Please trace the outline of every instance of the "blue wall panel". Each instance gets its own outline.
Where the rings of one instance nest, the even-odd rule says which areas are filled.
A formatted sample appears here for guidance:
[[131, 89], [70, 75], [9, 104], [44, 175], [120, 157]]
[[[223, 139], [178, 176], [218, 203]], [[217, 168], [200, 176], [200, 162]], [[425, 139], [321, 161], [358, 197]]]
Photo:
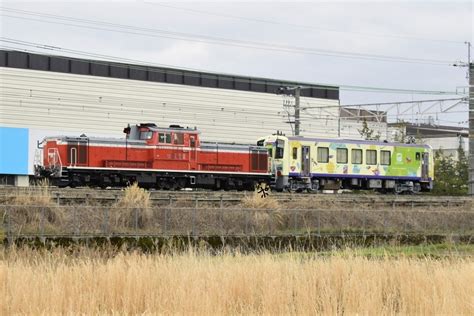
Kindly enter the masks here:
[[29, 132], [27, 128], [16, 128], [0, 127], [0, 174], [5, 174], [28, 175], [28, 162]]

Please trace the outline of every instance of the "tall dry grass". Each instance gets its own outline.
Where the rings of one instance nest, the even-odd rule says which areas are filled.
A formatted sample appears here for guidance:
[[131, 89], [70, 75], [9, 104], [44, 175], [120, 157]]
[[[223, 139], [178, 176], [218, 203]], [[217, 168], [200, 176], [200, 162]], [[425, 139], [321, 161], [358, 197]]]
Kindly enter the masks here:
[[144, 189], [139, 187], [136, 182], [126, 188], [125, 188], [123, 194], [113, 207], [119, 211], [113, 212], [113, 224], [117, 227], [127, 227], [132, 228], [134, 227], [143, 228], [153, 215], [151, 208], [150, 192]]
[[8, 253], [0, 262], [0, 296], [4, 301], [2, 314], [6, 315], [19, 314], [43, 315], [62, 314], [168, 314], [195, 315], [250, 314], [284, 315], [299, 314], [309, 315], [320, 314], [414, 314], [471, 315], [474, 307], [474, 262], [466, 259], [437, 260], [393, 259], [372, 260], [361, 257], [331, 257], [324, 259], [291, 253], [277, 255], [265, 254], [242, 255], [238, 253], [230, 253], [213, 256], [191, 250], [183, 254], [157, 255], [143, 255], [135, 253], [123, 253], [110, 257], [91, 252], [72, 256], [61, 250], [41, 253], [29, 250], [19, 250]]

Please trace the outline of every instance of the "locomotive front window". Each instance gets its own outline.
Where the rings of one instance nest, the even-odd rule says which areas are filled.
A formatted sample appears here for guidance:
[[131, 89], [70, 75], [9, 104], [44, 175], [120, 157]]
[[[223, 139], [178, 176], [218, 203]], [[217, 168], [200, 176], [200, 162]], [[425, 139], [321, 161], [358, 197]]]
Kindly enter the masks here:
[[150, 140], [152, 138], [153, 134], [151, 131], [141, 131], [140, 134], [140, 140]]
[[171, 139], [171, 135], [170, 133], [166, 133], [165, 135], [166, 139], [166, 143], [170, 144], [172, 143]]

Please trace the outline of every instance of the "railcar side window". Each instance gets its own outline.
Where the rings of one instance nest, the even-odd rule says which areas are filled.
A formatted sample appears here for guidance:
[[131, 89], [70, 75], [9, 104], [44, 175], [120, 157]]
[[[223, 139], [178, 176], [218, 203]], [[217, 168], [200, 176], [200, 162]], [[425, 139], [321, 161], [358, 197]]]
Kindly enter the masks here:
[[381, 150], [380, 155], [380, 161], [381, 165], [390, 165], [391, 163], [391, 152], [389, 151]]
[[363, 163], [362, 154], [362, 150], [360, 149], [352, 149], [351, 154], [351, 160], [352, 164], [361, 164]]
[[366, 164], [369, 165], [376, 165], [377, 163], [377, 151], [375, 150], [366, 150]]
[[320, 163], [327, 163], [329, 160], [329, 148], [327, 147], [318, 147], [317, 150], [317, 161]]
[[174, 136], [174, 144], [179, 145], [183, 145], [184, 143], [184, 134], [180, 133], [175, 133]]
[[346, 148], [337, 148], [337, 163], [339, 163], [344, 164], [348, 162], [348, 152]]
[[147, 140], [151, 139], [153, 134], [152, 133], [151, 131], [141, 131], [140, 134], [140, 140]]
[[297, 147], [293, 147], [292, 151], [292, 155], [293, 159], [297, 159], [297, 153], [298, 149]]

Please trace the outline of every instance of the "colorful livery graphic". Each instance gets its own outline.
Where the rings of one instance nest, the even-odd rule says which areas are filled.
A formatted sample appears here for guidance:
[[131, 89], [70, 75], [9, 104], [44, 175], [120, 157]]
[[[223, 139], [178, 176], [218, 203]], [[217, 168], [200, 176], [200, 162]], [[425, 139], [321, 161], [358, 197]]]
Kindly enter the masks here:
[[104, 187], [123, 186], [136, 182], [143, 187], [163, 189], [197, 188], [253, 190], [255, 184], [263, 182], [268, 183], [271, 176], [268, 172], [268, 158], [267, 149], [263, 147], [235, 144], [205, 142], [200, 140], [199, 130], [172, 125], [168, 128], [162, 128], [150, 123], [125, 127], [126, 137], [121, 139], [88, 137], [84, 135], [77, 137], [62, 136], [45, 138], [40, 145], [43, 151], [42, 163], [35, 166], [36, 174], [42, 177], [48, 177], [54, 185], [75, 187], [84, 185]]
[[432, 151], [429, 145], [392, 143], [373, 141], [333, 139], [322, 139], [298, 137], [286, 137], [282, 135], [272, 135], [258, 140], [258, 145], [267, 147], [271, 162], [271, 172], [274, 176], [273, 186], [278, 190], [294, 190], [299, 191], [306, 190], [310, 191], [327, 189], [331, 190], [342, 189], [375, 189], [382, 192], [415, 192], [431, 190], [434, 176], [434, 167]]

